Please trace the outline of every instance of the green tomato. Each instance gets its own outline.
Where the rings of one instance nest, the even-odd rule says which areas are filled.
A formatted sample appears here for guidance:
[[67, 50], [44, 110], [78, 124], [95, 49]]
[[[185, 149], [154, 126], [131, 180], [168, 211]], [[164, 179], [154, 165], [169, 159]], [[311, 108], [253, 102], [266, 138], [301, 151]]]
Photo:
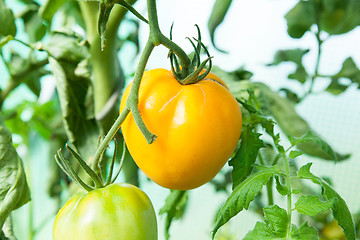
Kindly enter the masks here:
[[149, 198], [142, 190], [132, 185], [124, 184], [114, 184], [88, 192], [76, 194], [67, 202], [59, 212], [56, 217], [53, 228], [53, 239], [56, 240], [157, 240], [157, 224], [155, 211]]

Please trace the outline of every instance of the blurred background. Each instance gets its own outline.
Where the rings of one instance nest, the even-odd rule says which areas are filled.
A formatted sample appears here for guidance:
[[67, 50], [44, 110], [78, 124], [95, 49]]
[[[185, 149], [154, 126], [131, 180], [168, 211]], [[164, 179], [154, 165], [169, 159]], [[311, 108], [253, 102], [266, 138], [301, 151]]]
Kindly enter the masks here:
[[[234, 1], [223, 22], [216, 31], [215, 41], [220, 49], [229, 50], [227, 54], [217, 51], [210, 43], [210, 39], [207, 29], [207, 23], [214, 1], [210, 0], [184, 0], [180, 1], [158, 0], [158, 12], [160, 26], [163, 32], [168, 34], [171, 24], [174, 23], [173, 40], [189, 52], [193, 49], [185, 37], [196, 37], [197, 33], [194, 24], [198, 24], [202, 32], [203, 41], [208, 47], [213, 59], [213, 64], [227, 71], [231, 71], [243, 66], [254, 74], [252, 79], [265, 83], [275, 90], [285, 87], [290, 88], [301, 95], [305, 89], [296, 81], [289, 81], [287, 75], [295, 69], [292, 63], [285, 63], [275, 67], [266, 66], [273, 61], [276, 51], [281, 49], [300, 48], [311, 49], [303, 58], [303, 65], [312, 72], [316, 62], [317, 43], [314, 35], [307, 33], [300, 39], [294, 39], [289, 37], [284, 16], [298, 1], [294, 0], [272, 0]], [[326, 92], [318, 92], [329, 84], [329, 80], [324, 78], [323, 81], [317, 81], [313, 89], [315, 93], [297, 105], [296, 109], [301, 116], [307, 120], [311, 127], [340, 153], [351, 153], [351, 159], [338, 163], [321, 160], [305, 156], [298, 160], [298, 166], [310, 161], [314, 162], [312, 169], [315, 174], [324, 177], [331, 177], [336, 190], [346, 201], [352, 213], [360, 212], [360, 176], [360, 91], [354, 86], [350, 87], [343, 93], [336, 96]], [[46, 195], [46, 187], [49, 145], [40, 136], [33, 134], [31, 144], [36, 146], [30, 150], [17, 148], [23, 159], [33, 201], [13, 212], [13, 220], [16, 234], [20, 240], [29, 240], [29, 228], [37, 229], [33, 240], [51, 240], [51, 230], [56, 211], [57, 203]], [[216, 211], [224, 202], [229, 194], [223, 193], [216, 193], [213, 186], [207, 184], [197, 189], [189, 191], [189, 202], [187, 211], [182, 220], [173, 222], [170, 233], [172, 240], [194, 239], [201, 240], [209, 239]], [[360, 66], [360, 29], [359, 27], [346, 34], [334, 36], [324, 43], [319, 72], [325, 75], [332, 75], [340, 71], [342, 64], [347, 57], [351, 56], [357, 65]], [[243, 211], [220, 230], [228, 232], [236, 239], [242, 239], [260, 217], [251, 211]], [[169, 191], [148, 181], [141, 173], [142, 189], [149, 195], [157, 212], [163, 206]], [[128, 57], [135, 55], [136, 49], [132, 44], [127, 44], [119, 54], [125, 75], [130, 76], [135, 70], [138, 57]], [[170, 68], [169, 61], [165, 57], [169, 51], [162, 46], [155, 50], [146, 68]], [[24, 99], [34, 100], [33, 95], [25, 88], [19, 87], [6, 102], [7, 108]], [[40, 101], [45, 102], [54, 90], [55, 85], [53, 77], [46, 76], [42, 81], [46, 91], [40, 93]], [[148, 36], [148, 28], [140, 22], [140, 49], [142, 49]], [[164, 216], [159, 216], [158, 220], [159, 232], [159, 240], [164, 239]], [[3, 86], [8, 76], [2, 62], [0, 62], [0, 85]], [[134, 7], [141, 13], [146, 14], [145, 1], [139, 0]], [[125, 35], [132, 26], [124, 24], [119, 30], [119, 35]], [[20, 11], [23, 5], [7, 1], [8, 5], [12, 6], [15, 12]], [[11, 43], [6, 47], [11, 48], [23, 47], [17, 43]], [[28, 158], [36, 158], [38, 161], [28, 161]], [[117, 181], [121, 182], [124, 176], [120, 176]], [[53, 26], [56, 30], [56, 20]], [[22, 28], [20, 22], [18, 27]]]

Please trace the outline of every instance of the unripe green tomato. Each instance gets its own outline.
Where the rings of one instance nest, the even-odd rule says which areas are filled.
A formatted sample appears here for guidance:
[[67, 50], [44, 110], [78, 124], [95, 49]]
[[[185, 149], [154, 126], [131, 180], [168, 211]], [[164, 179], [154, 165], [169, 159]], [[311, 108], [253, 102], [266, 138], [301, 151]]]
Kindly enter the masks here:
[[79, 193], [73, 196], [63, 207], [59, 212], [56, 217], [53, 228], [53, 240], [157, 240], [157, 224], [155, 211], [149, 198], [142, 190], [132, 185], [123, 183], [121, 184], [112, 184], [108, 186], [88, 192]]

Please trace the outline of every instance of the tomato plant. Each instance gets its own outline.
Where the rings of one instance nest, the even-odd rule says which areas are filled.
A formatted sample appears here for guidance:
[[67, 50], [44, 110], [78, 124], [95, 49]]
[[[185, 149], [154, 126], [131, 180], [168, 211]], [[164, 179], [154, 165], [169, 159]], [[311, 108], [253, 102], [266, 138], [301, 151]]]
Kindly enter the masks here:
[[156, 216], [151, 202], [147, 195], [137, 187], [129, 184], [117, 184], [115, 183], [108, 186], [88, 192], [79, 193], [72, 197], [62, 208], [57, 215], [54, 223], [53, 232], [53, 240], [68, 239], [88, 240], [103, 239], [114, 240], [118, 239], [149, 240], [153, 240], [157, 239], [157, 227]]
[[[50, 0], [0, 0], [0, 240], [10, 240], [89, 239], [202, 239], [308, 239], [358, 239], [360, 231], [360, 214], [357, 203], [350, 194], [356, 194], [358, 163], [357, 107], [360, 83], [359, 54], [355, 45], [360, 24], [360, 0], [280, 0], [274, 5], [269, 0], [249, 1], [215, 0], [210, 14], [207, 1], [107, 0], [90, 1]], [[175, 37], [188, 21], [196, 23], [197, 36], [185, 38], [191, 49], [187, 52], [177, 44]], [[168, 19], [158, 18], [157, 3], [164, 13], [170, 12]], [[207, 39], [199, 30], [207, 28], [209, 35]], [[168, 52], [155, 52], [159, 45]], [[121, 151], [117, 151], [117, 143], [122, 143]], [[166, 28], [170, 28], [170, 34], [163, 34]], [[158, 235], [158, 222], [163, 234]], [[120, 167], [114, 175], [114, 167]]]
[[[185, 190], [196, 188], [209, 181], [218, 173], [234, 151], [240, 137], [242, 122], [240, 106], [225, 86], [216, 81], [217, 77], [212, 74], [204, 79], [193, 84], [183, 85], [177, 81], [170, 71], [163, 69], [154, 69], [144, 73], [139, 92], [139, 110], [144, 121], [150, 131], [156, 133], [157, 138], [153, 144], [148, 144], [136, 124], [130, 113], [122, 125], [122, 131], [130, 153], [141, 170], [153, 181], [166, 188]], [[120, 109], [124, 108], [131, 89], [131, 83], [125, 90]]]

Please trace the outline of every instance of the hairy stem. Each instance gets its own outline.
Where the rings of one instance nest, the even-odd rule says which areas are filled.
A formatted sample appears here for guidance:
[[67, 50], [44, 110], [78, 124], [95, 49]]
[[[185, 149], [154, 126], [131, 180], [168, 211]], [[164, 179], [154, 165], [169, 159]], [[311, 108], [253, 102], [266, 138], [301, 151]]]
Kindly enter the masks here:
[[[117, 54], [116, 43], [118, 28], [127, 11], [126, 9], [118, 5], [114, 6], [107, 24], [106, 39], [106, 48], [101, 52], [101, 46], [100, 37], [97, 30], [98, 22], [98, 10], [99, 12], [98, 2], [91, 2], [79, 1], [83, 16], [85, 21], [87, 33], [87, 38], [90, 44], [90, 48], [92, 67], [94, 90], [95, 114], [99, 114], [115, 91], [119, 91], [124, 85], [124, 77], [122, 72]], [[118, 114], [117, 110], [114, 106], [113, 110], [108, 112], [107, 116], [101, 119], [102, 126], [104, 131], [108, 131], [114, 120]], [[127, 2], [132, 5], [136, 0], [131, 0]]]

